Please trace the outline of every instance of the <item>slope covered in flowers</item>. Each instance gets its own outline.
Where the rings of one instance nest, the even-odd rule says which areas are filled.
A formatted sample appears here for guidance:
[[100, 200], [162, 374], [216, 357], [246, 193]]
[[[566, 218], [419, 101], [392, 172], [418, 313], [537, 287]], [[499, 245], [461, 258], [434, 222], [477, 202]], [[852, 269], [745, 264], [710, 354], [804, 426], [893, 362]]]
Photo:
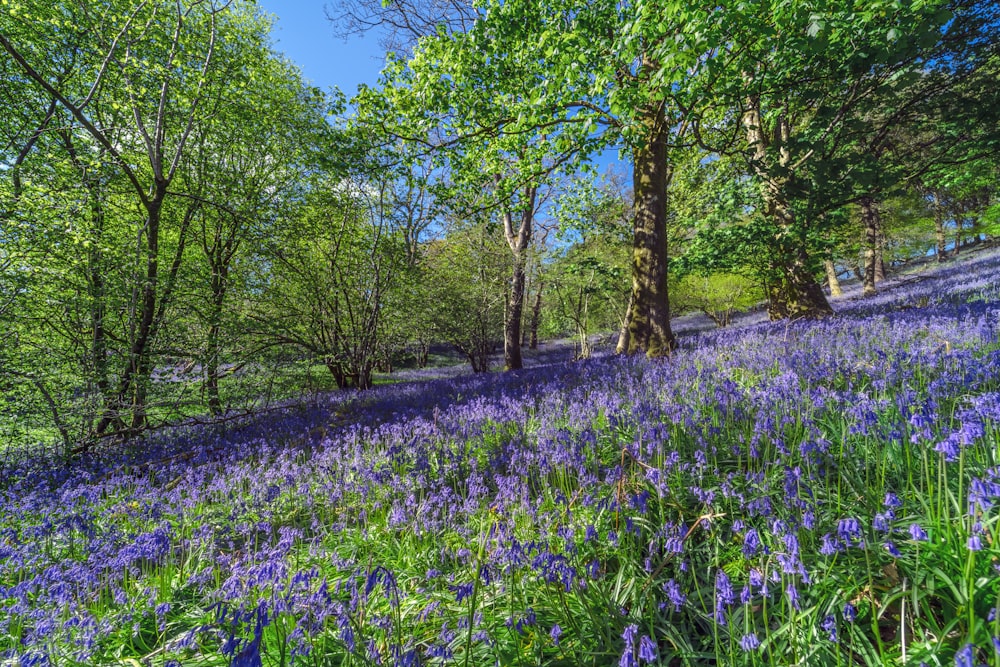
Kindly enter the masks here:
[[1000, 257], [986, 255], [919, 278], [873, 299], [841, 302], [837, 316], [821, 322], [763, 324], [687, 337], [669, 361], [610, 358], [494, 376], [398, 385], [263, 416], [253, 423], [156, 436], [129, 450], [98, 452], [67, 465], [39, 455], [0, 466], [0, 665], [500, 665], [915, 664], [1000, 665], [998, 538], [1000, 395]]

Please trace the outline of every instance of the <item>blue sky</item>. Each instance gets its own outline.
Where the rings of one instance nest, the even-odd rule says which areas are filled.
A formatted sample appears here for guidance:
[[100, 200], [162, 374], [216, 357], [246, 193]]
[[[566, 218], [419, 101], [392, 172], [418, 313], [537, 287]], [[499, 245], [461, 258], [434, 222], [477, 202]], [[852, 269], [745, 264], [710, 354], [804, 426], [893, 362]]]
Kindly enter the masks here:
[[354, 95], [359, 84], [375, 85], [382, 65], [383, 53], [374, 34], [346, 41], [335, 36], [324, 10], [325, 0], [258, 0], [258, 4], [264, 11], [278, 17], [272, 32], [276, 50], [284, 52], [286, 56], [300, 67], [304, 75], [312, 84], [324, 89], [338, 87], [350, 97]]
[[[325, 6], [329, 0], [258, 0], [258, 4], [264, 11], [277, 17], [272, 33], [276, 50], [283, 52], [288, 58], [299, 66], [307, 80], [323, 89], [338, 87], [350, 98], [356, 93], [359, 84], [376, 85], [383, 62], [384, 53], [379, 46], [376, 33], [346, 41], [334, 35], [334, 30], [326, 17]], [[616, 149], [609, 149], [594, 158], [599, 171], [603, 171], [610, 165], [618, 162]]]

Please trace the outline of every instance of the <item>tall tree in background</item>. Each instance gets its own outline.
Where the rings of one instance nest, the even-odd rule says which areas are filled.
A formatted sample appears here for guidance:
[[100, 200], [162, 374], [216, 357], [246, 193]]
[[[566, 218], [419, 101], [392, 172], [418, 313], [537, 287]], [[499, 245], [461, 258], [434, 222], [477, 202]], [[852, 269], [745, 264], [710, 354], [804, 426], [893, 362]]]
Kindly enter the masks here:
[[[578, 160], [606, 146], [622, 143], [632, 156], [634, 188], [631, 333], [629, 351], [657, 356], [668, 353], [675, 344], [670, 327], [667, 288], [666, 192], [671, 175], [667, 149], [684, 126], [678, 108], [669, 102], [675, 82], [697, 63], [707, 47], [694, 42], [680, 19], [688, 9], [603, 1], [581, 7], [578, 3], [519, 0], [511, 2], [487, 2], [480, 7], [481, 15], [467, 32], [446, 33], [420, 41], [405, 68], [399, 63], [389, 70], [388, 89], [394, 112], [409, 117], [461, 101], [475, 107], [475, 116], [466, 127], [445, 127], [438, 143], [453, 144], [488, 136], [493, 140], [530, 134], [543, 136], [555, 155], [571, 155]], [[380, 108], [381, 116], [391, 115], [388, 107]], [[688, 40], [681, 50], [673, 46], [680, 41]], [[488, 100], [480, 93], [489, 86]]]
[[[245, 298], [249, 271], [239, 271], [238, 263], [253, 261], [243, 249], [248, 242], [259, 248], [274, 232], [282, 217], [294, 215], [295, 203], [305, 196], [309, 174], [316, 171], [323, 159], [321, 152], [334, 145], [333, 128], [324, 120], [331, 107], [322, 92], [306, 87], [296, 71], [287, 63], [272, 56], [267, 50], [239, 44], [225, 45], [246, 62], [224, 98], [216, 101], [210, 117], [200, 128], [198, 149], [184, 167], [184, 185], [199, 184], [174, 193], [178, 196], [202, 203], [191, 238], [201, 251], [209, 297], [206, 304], [198, 309], [205, 328], [203, 366], [208, 408], [214, 415], [222, 412], [219, 385], [224, 357], [233, 365], [244, 363], [253, 346], [245, 339], [237, 346], [239, 309], [229, 307], [230, 292], [242, 286], [237, 295]], [[226, 340], [234, 341], [226, 355]]]
[[[737, 146], [759, 186], [761, 210], [772, 227], [770, 243], [773, 260], [769, 289], [773, 317], [821, 316], [832, 312], [815, 278], [819, 268], [814, 246], [823, 234], [824, 207], [837, 200], [827, 184], [839, 183], [854, 136], [879, 130], [866, 113], [900, 77], [923, 67], [924, 57], [933, 52], [953, 16], [942, 3], [906, 2], [874, 2], [862, 10], [835, 7], [817, 8], [809, 2], [748, 4], [727, 2], [713, 18], [719, 50], [691, 85], [696, 100], [711, 92], [721, 105], [739, 115], [743, 138]], [[718, 116], [708, 116], [713, 126]]]

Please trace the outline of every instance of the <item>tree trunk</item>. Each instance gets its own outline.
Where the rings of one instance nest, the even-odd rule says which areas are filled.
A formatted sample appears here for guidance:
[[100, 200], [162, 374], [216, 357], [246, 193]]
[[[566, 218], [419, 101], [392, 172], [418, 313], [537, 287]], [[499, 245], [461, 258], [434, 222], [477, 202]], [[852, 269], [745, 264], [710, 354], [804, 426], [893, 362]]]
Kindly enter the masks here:
[[530, 333], [529, 348], [535, 351], [538, 347], [538, 331], [540, 324], [540, 320], [542, 304], [542, 292], [544, 285], [539, 283], [535, 296], [531, 314], [530, 327]]
[[505, 238], [513, 254], [513, 273], [505, 312], [504, 335], [504, 360], [505, 370], [514, 370], [523, 368], [523, 361], [521, 351], [521, 334], [526, 276], [527, 251], [531, 238], [537, 190], [533, 185], [525, 188], [521, 205], [519, 224], [515, 230], [513, 213], [509, 210], [505, 211], [503, 217]]
[[148, 348], [153, 331], [154, 318], [156, 313], [159, 259], [159, 225], [167, 183], [158, 180], [155, 195], [147, 209], [146, 232], [146, 274], [140, 292], [138, 319], [132, 343], [129, 348], [127, 364], [121, 375], [116, 396], [111, 397], [96, 430], [99, 435], [104, 434], [111, 425], [122, 422], [127, 409], [131, 411], [131, 430], [139, 431], [145, 422], [146, 376], [151, 369], [148, 360]]
[[[94, 183], [88, 186], [91, 205], [92, 228], [91, 233], [91, 244], [87, 254], [90, 299], [89, 308], [92, 334], [90, 355], [93, 367], [93, 379], [98, 391], [95, 411], [89, 418], [96, 421], [97, 415], [109, 398], [111, 385], [108, 376], [108, 346], [105, 320], [107, 307], [103, 248], [104, 212], [98, 185]], [[96, 425], [92, 421], [90, 427]]]
[[356, 388], [363, 391], [366, 391], [372, 388], [373, 384], [372, 380], [373, 372], [373, 368], [370, 362], [369, 362], [362, 365], [353, 376]]
[[578, 328], [577, 334], [579, 342], [579, 351], [576, 359], [579, 360], [590, 358], [592, 351], [587, 330]]
[[825, 294], [812, 274], [810, 259], [804, 241], [799, 235], [794, 212], [789, 201], [788, 189], [790, 182], [791, 157], [790, 146], [791, 122], [782, 115], [775, 121], [773, 145], [779, 157], [775, 166], [768, 151], [772, 141], [764, 127], [758, 96], [749, 96], [743, 119], [748, 143], [754, 152], [752, 166], [761, 183], [761, 192], [766, 215], [774, 221], [777, 231], [773, 244], [772, 279], [769, 313], [772, 319], [828, 316], [833, 313]]
[[630, 331], [629, 326], [632, 316], [634, 301], [634, 295], [630, 295], [626, 312], [620, 331], [616, 348], [616, 354], [623, 354], [627, 352], [629, 347], [630, 337], [629, 333]]
[[837, 297], [843, 294], [841, 286], [838, 277], [835, 265], [833, 261], [827, 258], [824, 263], [826, 273], [831, 295], [833, 297]]
[[875, 249], [875, 284], [883, 282], [886, 278], [887, 272], [885, 264], [884, 254], [886, 245], [886, 238], [881, 216], [880, 211], [876, 208], [876, 216], [877, 238]]
[[[99, 172], [88, 168], [87, 164], [80, 160], [72, 134], [67, 130], [61, 130], [57, 133], [63, 142], [71, 161], [81, 172], [83, 184], [87, 191], [90, 214], [90, 243], [87, 253], [87, 272], [90, 323], [91, 327], [90, 355], [92, 367], [92, 380], [97, 389], [98, 401], [95, 411], [100, 411], [110, 397], [110, 382], [108, 376], [108, 341], [105, 323], [106, 309], [106, 296], [104, 254], [102, 249], [105, 244], [103, 236], [105, 221], [104, 199]], [[21, 184], [17, 175], [21, 159], [38, 138], [54, 113], [56, 100], [52, 101], [45, 119], [18, 158], [11, 170], [13, 174], [15, 199], [20, 196]], [[102, 160], [107, 153], [102, 149], [99, 154]], [[95, 421], [98, 415], [94, 414], [89, 417]], [[90, 423], [92, 429], [96, 424]]]
[[221, 348], [220, 342], [221, 322], [227, 284], [227, 278], [228, 268], [222, 262], [218, 255], [212, 259], [216, 261], [216, 266], [212, 266], [212, 276], [211, 280], [212, 298], [209, 330], [206, 345], [206, 374], [205, 379], [209, 410], [211, 414], [216, 416], [222, 414], [222, 407], [219, 392], [219, 383]]
[[221, 402], [219, 392], [219, 328], [215, 323], [209, 326], [207, 341], [205, 375], [205, 387], [208, 398], [207, 403], [211, 415], [216, 416], [222, 414]]
[[768, 316], [771, 321], [776, 321], [789, 317], [789, 311], [785, 292], [782, 288], [780, 280], [767, 285], [768, 305]]
[[348, 378], [341, 362], [331, 358], [324, 359], [324, 363], [334, 379], [336, 384], [339, 389], [345, 389], [348, 385]]
[[943, 262], [946, 256], [946, 234], [944, 222], [944, 213], [938, 192], [934, 192], [933, 195], [936, 247], [936, 257], [938, 262]]
[[515, 370], [523, 367], [523, 361], [521, 351], [521, 328], [523, 313], [524, 292], [525, 284], [525, 270], [523, 258], [515, 255], [514, 267], [506, 313], [504, 332], [504, 344], [505, 370]]
[[877, 205], [873, 199], [868, 196], [860, 200], [862, 221], [864, 227], [865, 241], [864, 257], [865, 261], [863, 283], [863, 296], [873, 296], [876, 292], [876, 279], [878, 260], [879, 211]]
[[632, 309], [628, 324], [628, 353], [645, 352], [650, 358], [668, 355], [677, 344], [669, 323], [668, 277], [668, 254], [666, 224], [666, 204], [667, 188], [672, 175], [667, 158], [667, 142], [669, 129], [666, 124], [663, 103], [646, 105], [643, 111], [643, 129], [647, 140], [644, 146], [635, 148], [633, 157], [634, 225], [632, 271]]

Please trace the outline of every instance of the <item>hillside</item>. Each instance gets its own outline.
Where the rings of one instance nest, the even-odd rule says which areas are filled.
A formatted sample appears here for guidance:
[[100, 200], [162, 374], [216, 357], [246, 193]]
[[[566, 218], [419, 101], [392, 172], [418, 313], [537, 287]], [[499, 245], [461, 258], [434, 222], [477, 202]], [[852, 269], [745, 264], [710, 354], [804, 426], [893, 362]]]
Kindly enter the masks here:
[[381, 386], [367, 392], [338, 394], [239, 423], [158, 433], [123, 450], [107, 446], [68, 463], [40, 456], [0, 463], [0, 665], [459, 665], [1000, 664], [1000, 527], [995, 505], [1000, 497], [1000, 254], [990, 251], [902, 279], [874, 298], [834, 300], [837, 315], [820, 321], [759, 323], [682, 335], [680, 349], [667, 359], [600, 357], [584, 362], [543, 364], [515, 372]]

